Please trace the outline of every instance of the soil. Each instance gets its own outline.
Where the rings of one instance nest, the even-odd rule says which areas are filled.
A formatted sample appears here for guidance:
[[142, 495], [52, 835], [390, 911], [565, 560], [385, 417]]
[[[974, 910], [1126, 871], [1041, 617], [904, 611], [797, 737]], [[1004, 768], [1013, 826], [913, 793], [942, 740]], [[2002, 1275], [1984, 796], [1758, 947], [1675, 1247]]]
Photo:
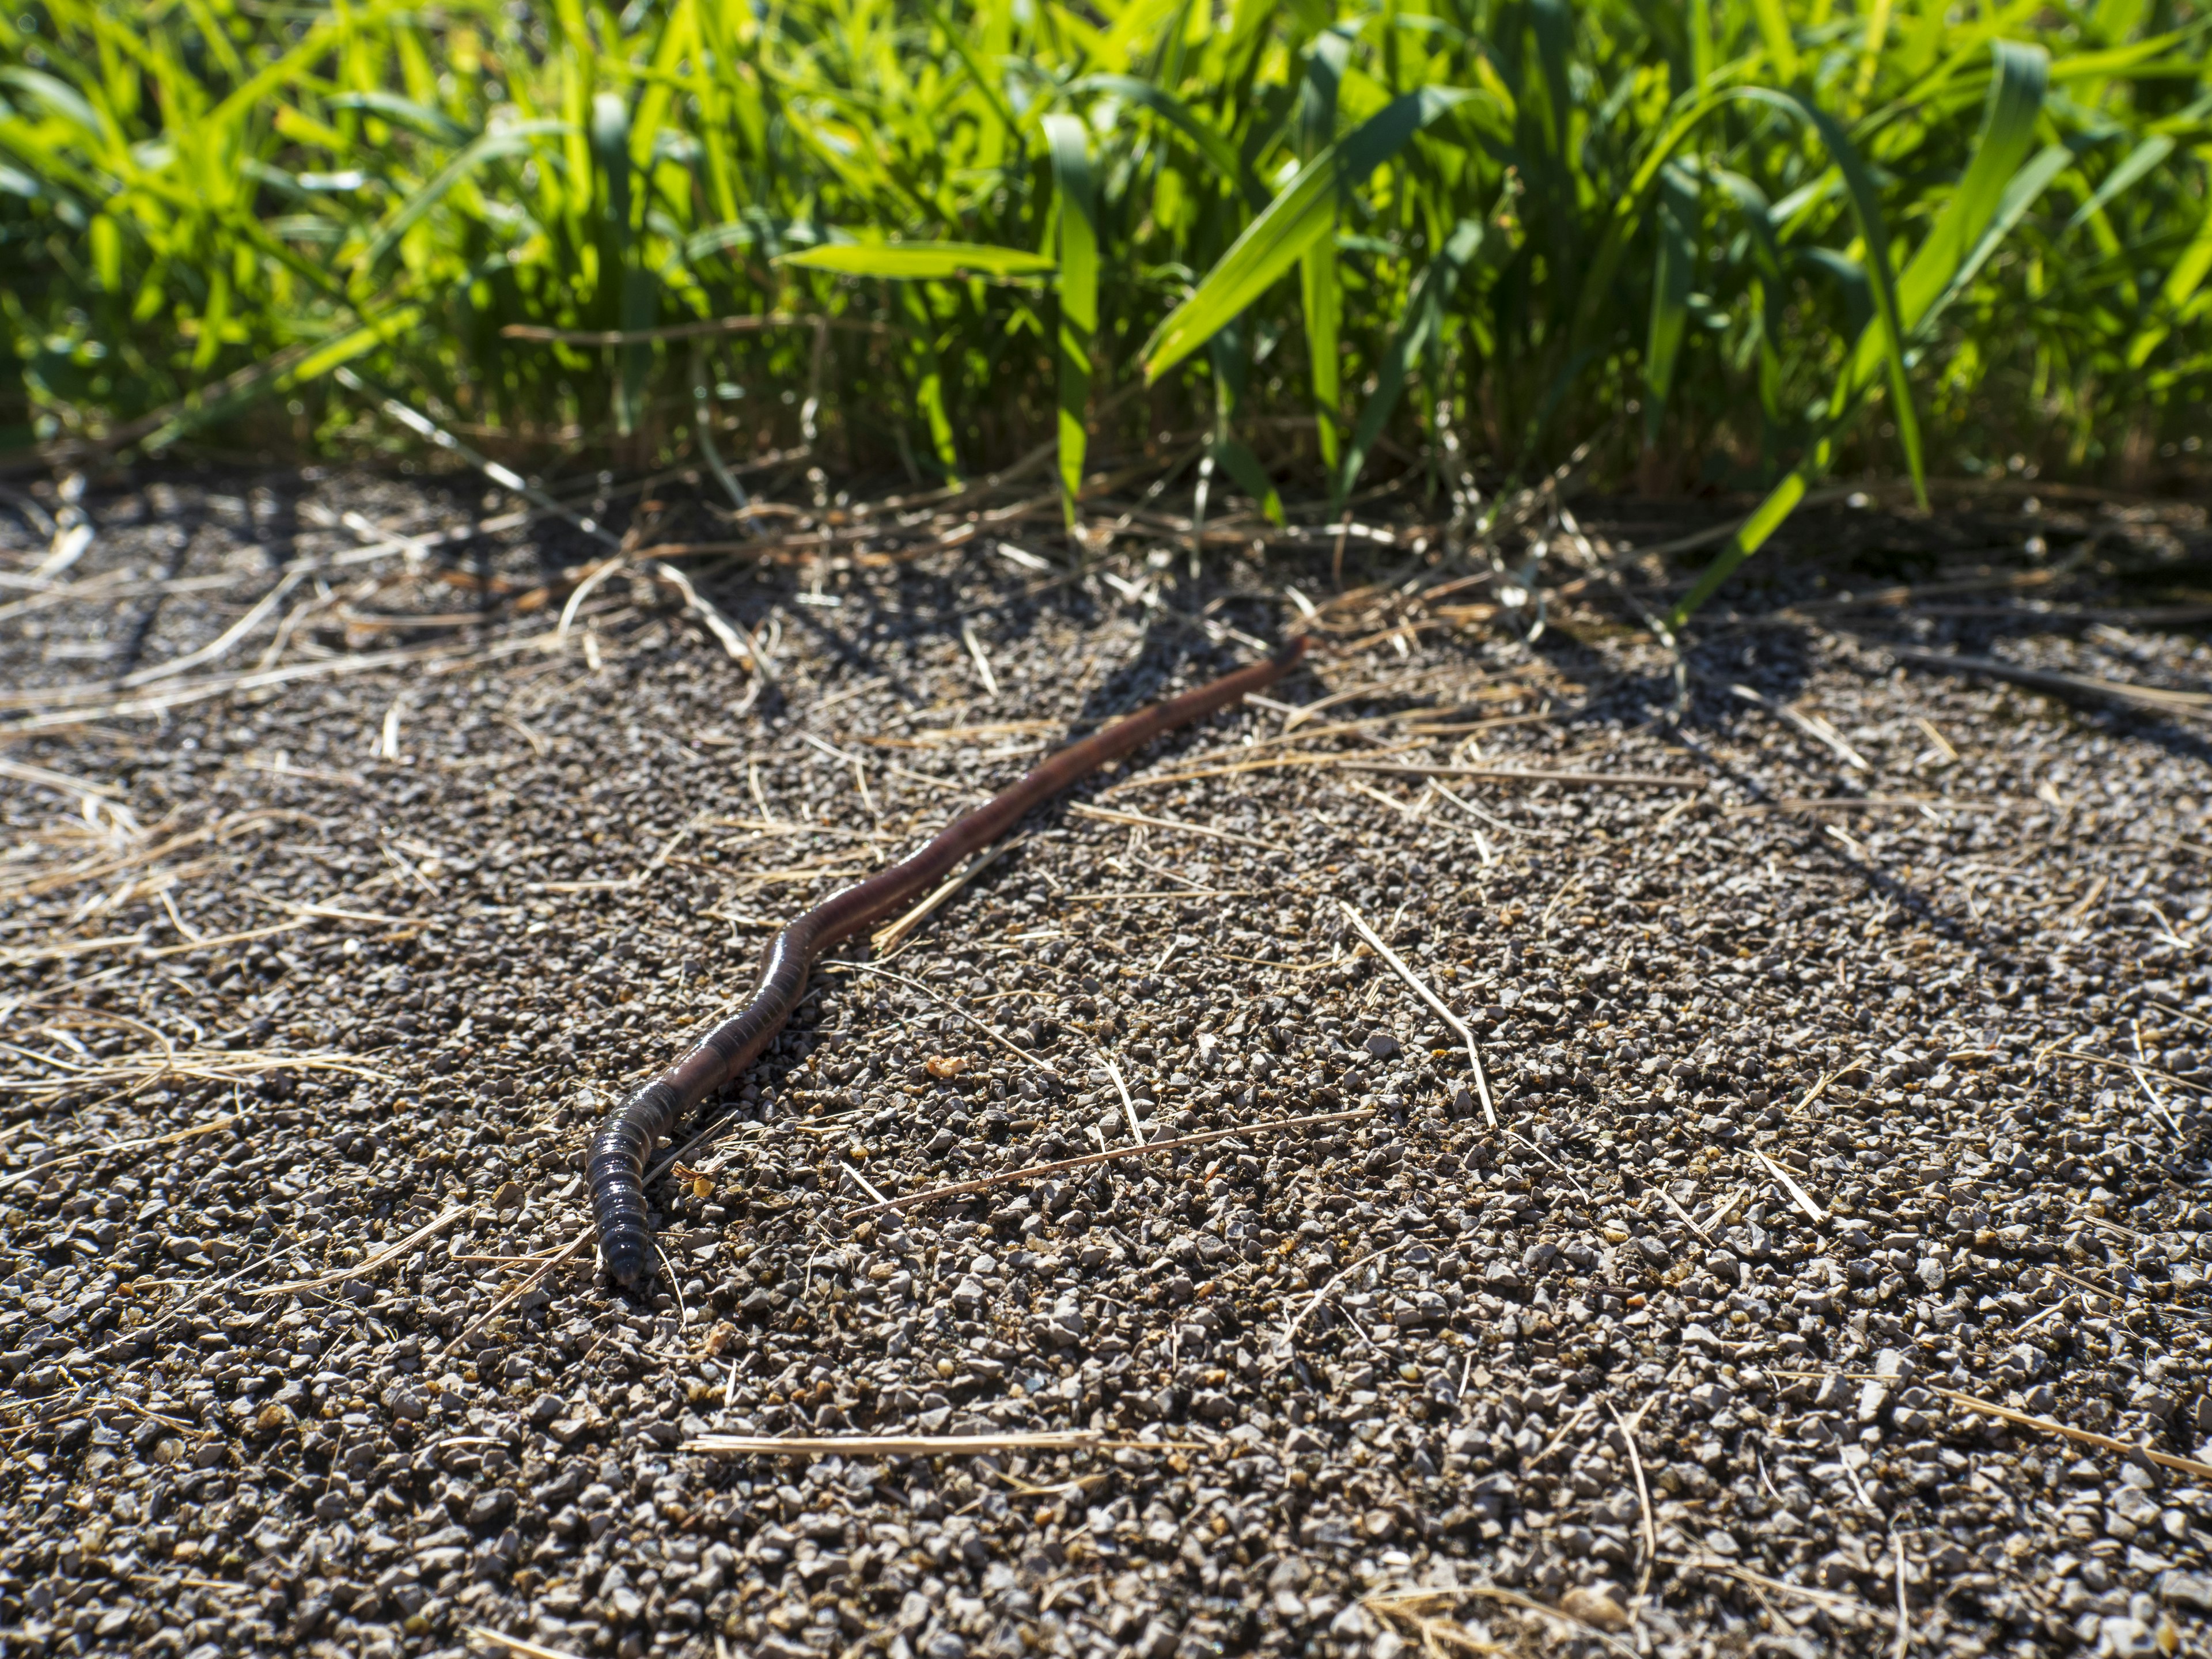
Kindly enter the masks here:
[[[1928, 518], [1863, 501], [1809, 515], [1693, 625], [1682, 678], [1639, 618], [1679, 580], [1648, 548], [1715, 515], [1601, 502], [1555, 526], [1539, 632], [1501, 580], [1423, 597], [1444, 570], [1407, 526], [1351, 540], [1339, 597], [1332, 532], [1256, 553], [1231, 525], [1196, 582], [1155, 515], [1075, 576], [1037, 528], [799, 508], [759, 562], [691, 563], [702, 592], [770, 657], [772, 689], [666, 584], [618, 570], [560, 617], [592, 542], [557, 520], [422, 545], [420, 538], [507, 505], [452, 486], [301, 476], [121, 480], [85, 496], [82, 552], [48, 488], [0, 512], [1, 1090], [1, 1643], [9, 1653], [425, 1655], [507, 1634], [562, 1654], [1111, 1657], [1573, 1650], [1659, 1656], [2204, 1651], [2212, 1583], [2206, 1115], [2212, 1109], [2212, 770], [2198, 719], [1899, 665], [1901, 642], [2189, 694], [2211, 684], [2201, 512], [1987, 489]], [[600, 1116], [742, 996], [770, 929], [925, 837], [1074, 732], [1231, 668], [1291, 626], [1318, 605], [1328, 648], [1273, 694], [1094, 778], [895, 947], [842, 949], [790, 1028], [653, 1190], [665, 1269], [648, 1295], [622, 1296], [594, 1269], [581, 1149]], [[777, 1458], [690, 1449], [702, 1436], [1012, 1435], [1088, 1434], [1074, 1447]], [[867, 1203], [1099, 1149], [1132, 1156], [855, 1219]], [[1656, 778], [1632, 784], [1353, 770], [1355, 765]], [[1361, 937], [1352, 911], [1454, 1012], [1448, 1025]], [[1234, 1135], [1145, 1154], [1135, 1136]]]

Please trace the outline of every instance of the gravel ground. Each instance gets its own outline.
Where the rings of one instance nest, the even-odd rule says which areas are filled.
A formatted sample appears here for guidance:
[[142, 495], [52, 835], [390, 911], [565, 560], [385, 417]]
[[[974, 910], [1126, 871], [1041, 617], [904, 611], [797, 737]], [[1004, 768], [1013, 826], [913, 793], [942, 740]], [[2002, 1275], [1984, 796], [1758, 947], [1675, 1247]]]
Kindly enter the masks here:
[[[2212, 1093], [2204, 726], [1895, 667], [1886, 639], [2189, 691], [2212, 681], [2212, 654], [2183, 626], [2208, 580], [2201, 513], [1990, 495], [1931, 520], [1837, 507], [1700, 622], [1686, 703], [1632, 608], [1665, 573], [1624, 553], [1615, 579], [1565, 569], [1533, 644], [1487, 619], [1480, 584], [1418, 613], [1389, 585], [1328, 608], [1338, 647], [1257, 705], [1161, 744], [1060, 807], [886, 957], [853, 945], [765, 1060], [656, 1194], [668, 1270], [648, 1299], [613, 1293], [584, 1239], [583, 1143], [605, 1107], [742, 994], [768, 929], [926, 836], [1074, 729], [1215, 675], [1329, 592], [1332, 549], [1217, 555], [1202, 592], [1139, 543], [1072, 581], [982, 526], [950, 551], [858, 538], [701, 583], [772, 655], [771, 693], [660, 586], [617, 574], [554, 636], [577, 536], [527, 524], [428, 550], [396, 544], [478, 510], [468, 492], [317, 476], [120, 483], [82, 503], [95, 533], [73, 565], [52, 489], [2, 512], [0, 1005], [2, 1651], [452, 1654], [480, 1626], [573, 1654], [1202, 1656], [1570, 1650], [1663, 1656], [2206, 1651], [2212, 1476], [2148, 1458], [2212, 1456], [2203, 1287], [2212, 1243], [2203, 1135]], [[781, 1459], [686, 1450], [701, 1434], [1014, 1434], [1091, 1431], [1076, 1449]], [[1223, 1127], [1233, 1137], [854, 1221], [858, 1205], [1058, 1157]], [[1419, 779], [1346, 763], [1652, 775], [1687, 787]], [[1478, 1037], [1496, 1127], [1456, 1035], [1361, 942], [1349, 904]], [[1698, 519], [1596, 503], [1583, 556], [1695, 529]], [[1952, 1395], [2049, 1417], [2117, 1446], [2008, 1425]], [[1425, 562], [1362, 540], [1349, 556], [1403, 583]], [[1271, 1133], [1285, 1117], [1365, 1109], [1355, 1121]]]

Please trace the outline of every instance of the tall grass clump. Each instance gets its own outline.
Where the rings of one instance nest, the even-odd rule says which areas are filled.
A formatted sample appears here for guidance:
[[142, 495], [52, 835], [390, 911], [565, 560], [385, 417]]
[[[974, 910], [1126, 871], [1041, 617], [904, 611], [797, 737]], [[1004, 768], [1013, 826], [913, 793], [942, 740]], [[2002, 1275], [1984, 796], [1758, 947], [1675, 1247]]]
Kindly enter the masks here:
[[641, 463], [705, 439], [739, 455], [813, 436], [838, 465], [952, 481], [1048, 447], [1073, 516], [1087, 468], [1111, 456], [1192, 467], [1279, 513], [1283, 495], [1333, 506], [1411, 468], [1449, 489], [1470, 465], [1526, 477], [1589, 441], [1617, 483], [1760, 491], [1765, 504], [1709, 573], [1715, 582], [1779, 522], [1818, 474], [1840, 467], [2139, 471], [2201, 404], [2212, 364], [2212, 98], [2202, 19], [2175, 0], [1955, 4], [1950, 0], [457, 0], [276, 5], [239, 0], [44, 0], [0, 22], [0, 405], [15, 398], [19, 443], [167, 446], [188, 436], [340, 450], [368, 441], [371, 404], [333, 380], [392, 392], [521, 465], [581, 452]]

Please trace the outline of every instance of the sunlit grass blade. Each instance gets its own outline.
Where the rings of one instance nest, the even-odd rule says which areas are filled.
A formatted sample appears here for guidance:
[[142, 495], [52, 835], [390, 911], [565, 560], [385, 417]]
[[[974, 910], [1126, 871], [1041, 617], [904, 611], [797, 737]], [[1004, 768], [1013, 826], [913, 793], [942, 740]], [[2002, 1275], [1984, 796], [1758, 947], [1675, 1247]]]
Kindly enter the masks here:
[[1498, 211], [1488, 224], [1478, 220], [1461, 221], [1413, 287], [1396, 334], [1376, 370], [1375, 386], [1366, 400], [1335, 477], [1331, 509], [1338, 512], [1356, 485], [1367, 458], [1394, 414], [1405, 387], [1444, 325], [1447, 309], [1469, 268], [1478, 264], [1494, 266], [1510, 256], [1516, 241], [1516, 223], [1509, 211]]
[[1662, 173], [1654, 235], [1658, 246], [1644, 366], [1645, 392], [1644, 411], [1644, 440], [1647, 449], [1656, 444], [1661, 432], [1685, 330], [1697, 256], [1699, 209], [1695, 184], [1677, 167]]
[[1325, 235], [1309, 246], [1300, 256], [1301, 298], [1320, 458], [1324, 467], [1334, 469], [1340, 449], [1336, 414], [1340, 395], [1340, 323], [1342, 292], [1333, 237]]
[[1153, 83], [1132, 76], [1101, 73], [1082, 76], [1068, 85], [1067, 94], [1103, 93], [1137, 104], [1159, 116], [1212, 167], [1218, 177], [1262, 204], [1266, 201], [1233, 146], [1215, 129], [1205, 122], [1181, 97]]
[[2172, 334], [2185, 307], [2195, 301], [2208, 273], [2212, 273], [2212, 203], [2208, 203], [2205, 216], [2195, 234], [2169, 270], [2157, 297], [2158, 319], [2141, 330], [2129, 343], [2125, 362], [2130, 369], [2140, 369]]
[[[2048, 59], [2039, 48], [1999, 41], [1991, 48], [1995, 70], [1983, 123], [1967, 169], [1896, 283], [1896, 303], [1909, 331], [1946, 287], [1996, 213], [2032, 143], [2048, 84]], [[1869, 374], [1874, 345], [1862, 341], [1858, 356], [1859, 373]]]
[[1782, 0], [1752, 0], [1762, 41], [1779, 80], [1785, 85], [1795, 83], [1798, 76], [1798, 56], [1789, 18]]
[[1820, 136], [1830, 157], [1840, 172], [1865, 250], [1863, 262], [1870, 277], [1875, 302], [1881, 364], [1886, 368], [1898, 436], [1913, 482], [1916, 497], [1924, 507], [1927, 499], [1925, 459], [1907, 372], [1905, 332], [1898, 294], [1898, 280], [1891, 266], [1890, 237], [1877, 190], [1861, 155], [1838, 122], [1823, 110], [1790, 94], [1785, 103]]
[[1059, 308], [1058, 460], [1065, 524], [1074, 528], [1086, 449], [1092, 337], [1097, 327], [1099, 264], [1096, 185], [1085, 125], [1073, 115], [1050, 115], [1043, 118], [1043, 131], [1051, 156], [1058, 198], [1059, 261]]
[[2121, 164], [2112, 170], [2064, 225], [2063, 231], [2070, 234], [2101, 213], [2112, 200], [2167, 160], [2177, 148], [2174, 139], [2166, 134], [2155, 134], [2140, 142]]
[[1285, 521], [1285, 511], [1277, 487], [1253, 451], [1241, 439], [1224, 435], [1212, 445], [1211, 456], [1240, 488], [1257, 501], [1265, 517], [1278, 526]]
[[835, 242], [779, 256], [777, 264], [828, 271], [847, 276], [912, 280], [948, 279], [966, 276], [1014, 277], [1042, 274], [1054, 270], [1054, 259], [1020, 249], [952, 241]]
[[556, 121], [535, 121], [499, 129], [477, 137], [419, 189], [408, 198], [378, 229], [358, 257], [356, 268], [366, 275], [373, 275], [410, 228], [433, 210], [456, 185], [489, 161], [529, 153], [537, 137], [564, 131], [564, 124]]
[[[1339, 459], [1340, 441], [1337, 422], [1340, 394], [1340, 337], [1342, 289], [1334, 234], [1324, 234], [1305, 246], [1298, 257], [1301, 307], [1319, 457], [1324, 469], [1334, 470]], [[1306, 73], [1300, 92], [1297, 118], [1299, 155], [1310, 160], [1334, 138], [1341, 85], [1349, 64], [1352, 41], [1347, 32], [1326, 28], [1305, 51]]]
[[381, 90], [337, 93], [326, 100], [329, 107], [335, 110], [365, 110], [409, 128], [425, 137], [447, 144], [466, 143], [472, 135], [443, 112], [395, 93]]
[[1948, 307], [1967, 290], [1988, 259], [2022, 220], [2045, 189], [2076, 162], [2073, 152], [2066, 146], [2055, 143], [2029, 160], [2006, 185], [1996, 209], [1974, 246], [1960, 262], [1943, 290], [1911, 324], [1916, 338], [1927, 338]]
[[1354, 189], [1419, 131], [1469, 94], [1453, 88], [1432, 88], [1400, 97], [1342, 140], [1328, 146], [1298, 173], [1257, 216], [1188, 299], [1164, 320], [1142, 352], [1146, 379], [1155, 381], [1241, 313], [1284, 273], [1313, 242], [1331, 230], [1340, 196]]
[[[1803, 501], [1816, 466], [1808, 464], [1792, 470], [1763, 500], [1747, 520], [1734, 532], [1673, 609], [1668, 619], [1668, 627], [1677, 632], [1744, 562], [1759, 550]], [[1819, 464], [1825, 466], [1825, 453]]]

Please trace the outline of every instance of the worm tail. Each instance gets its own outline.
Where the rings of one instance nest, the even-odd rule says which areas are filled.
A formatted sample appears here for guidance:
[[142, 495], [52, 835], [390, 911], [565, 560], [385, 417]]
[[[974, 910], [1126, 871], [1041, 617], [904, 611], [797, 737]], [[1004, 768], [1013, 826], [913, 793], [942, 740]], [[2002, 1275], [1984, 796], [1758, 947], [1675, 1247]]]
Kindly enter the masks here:
[[643, 1182], [645, 1165], [659, 1138], [672, 1132], [688, 1112], [746, 1068], [768, 1047], [804, 993], [812, 958], [818, 949], [817, 908], [776, 934], [763, 953], [751, 997], [739, 1013], [710, 1030], [676, 1066], [640, 1090], [611, 1115], [592, 1143], [588, 1171], [603, 1258], [614, 1279], [628, 1287], [641, 1285], [652, 1277], [653, 1251]]
[[642, 1181], [645, 1158], [659, 1137], [671, 1128], [683, 1103], [675, 1088], [664, 1079], [644, 1086], [611, 1116], [592, 1142], [587, 1173], [603, 1256], [611, 1277], [626, 1286], [643, 1282], [652, 1272], [653, 1246]]

